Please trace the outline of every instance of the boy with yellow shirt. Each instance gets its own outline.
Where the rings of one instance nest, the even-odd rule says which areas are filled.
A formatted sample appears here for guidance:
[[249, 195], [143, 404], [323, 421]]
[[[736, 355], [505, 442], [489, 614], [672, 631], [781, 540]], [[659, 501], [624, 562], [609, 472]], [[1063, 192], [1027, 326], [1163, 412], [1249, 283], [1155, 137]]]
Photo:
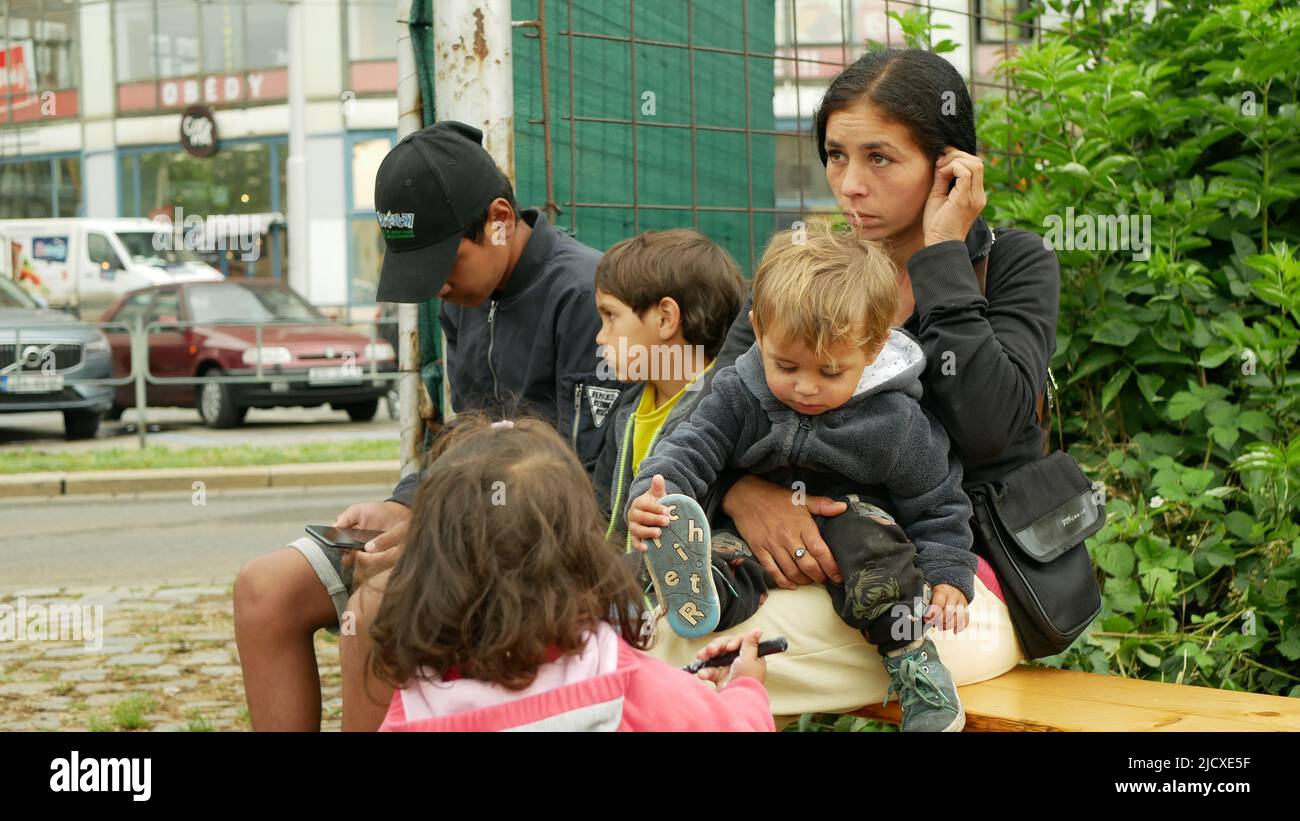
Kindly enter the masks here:
[[[646, 232], [613, 245], [600, 260], [595, 273], [596, 301], [602, 324], [597, 337], [608, 371], [604, 376], [629, 384], [605, 419], [606, 439], [592, 475], [599, 502], [610, 515], [607, 536], [618, 535], [630, 552], [630, 542], [621, 528], [627, 490], [640, 464], [657, 442], [691, 413], [729, 329], [744, 300], [746, 287], [736, 263], [725, 250], [692, 229]], [[713, 543], [715, 583], [750, 590], [756, 585], [733, 586], [730, 580], [736, 574], [766, 581], [770, 578], [739, 539], [730, 544], [716, 538]]]

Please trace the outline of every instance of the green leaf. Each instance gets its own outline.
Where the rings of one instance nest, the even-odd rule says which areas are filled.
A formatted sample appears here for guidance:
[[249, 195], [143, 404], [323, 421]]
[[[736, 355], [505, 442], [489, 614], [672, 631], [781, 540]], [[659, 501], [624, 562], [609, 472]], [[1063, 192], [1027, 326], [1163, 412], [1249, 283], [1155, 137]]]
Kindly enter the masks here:
[[1119, 356], [1116, 352], [1109, 350], [1100, 351], [1090, 351], [1087, 356], [1082, 359], [1079, 366], [1074, 370], [1067, 381], [1067, 386], [1119, 360]]
[[1143, 372], [1137, 375], [1137, 383], [1140, 390], [1147, 402], [1156, 407], [1162, 400], [1158, 393], [1159, 388], [1165, 383], [1165, 377], [1158, 374]]
[[1275, 429], [1272, 419], [1268, 414], [1257, 410], [1247, 410], [1237, 415], [1236, 422], [1239, 428], [1257, 436], [1266, 431], [1271, 431]]
[[1093, 335], [1092, 340], [1097, 343], [1111, 345], [1119, 347], [1125, 347], [1132, 343], [1141, 330], [1141, 326], [1134, 322], [1125, 318], [1117, 317], [1107, 320]]
[[1112, 610], [1118, 613], [1132, 613], [1143, 603], [1136, 579], [1130, 578], [1114, 578], [1106, 579], [1105, 588], [1105, 596]]
[[1188, 493], [1192, 495], [1200, 494], [1208, 487], [1214, 476], [1214, 471], [1209, 469], [1203, 469], [1196, 468], [1184, 470], [1181, 476], [1181, 483]]
[[1136, 560], [1132, 548], [1124, 543], [1110, 543], [1096, 546], [1093, 550], [1094, 559], [1099, 567], [1111, 577], [1127, 577], [1131, 575], [1136, 565]]
[[1215, 568], [1234, 565], [1236, 561], [1235, 555], [1230, 546], [1222, 542], [1220, 542], [1205, 550], [1199, 551], [1197, 554], [1203, 556], [1210, 565]]
[[1223, 518], [1223, 523], [1231, 534], [1247, 543], [1252, 543], [1251, 532], [1255, 527], [1255, 519], [1242, 511], [1233, 511]]
[[1203, 407], [1203, 402], [1201, 398], [1187, 391], [1179, 391], [1173, 395], [1166, 407], [1166, 414], [1170, 420], [1180, 421]]
[[1199, 365], [1206, 368], [1217, 368], [1234, 355], [1237, 349], [1236, 346], [1228, 344], [1216, 344], [1204, 349], [1198, 362]]
[[1290, 661], [1295, 661], [1300, 660], [1300, 628], [1291, 628], [1287, 633], [1286, 639], [1277, 643], [1277, 650]]
[[1139, 647], [1135, 649], [1135, 654], [1140, 661], [1150, 667], [1159, 667], [1161, 663], [1160, 657]]
[[1127, 381], [1132, 372], [1132, 368], [1125, 368], [1113, 375], [1104, 387], [1102, 391], [1101, 400], [1101, 409], [1104, 411]]
[[1214, 399], [1206, 404], [1204, 413], [1207, 420], [1212, 424], [1216, 425], [1229, 423], [1237, 416], [1237, 407], [1233, 404], [1222, 399]]
[[1234, 425], [1228, 425], [1215, 425], [1211, 427], [1210, 434], [1216, 444], [1225, 449], [1231, 449], [1240, 437], [1240, 430]]
[[1141, 575], [1141, 585], [1154, 602], [1165, 602], [1171, 598], [1176, 589], [1177, 575], [1174, 570], [1157, 566], [1148, 570]]

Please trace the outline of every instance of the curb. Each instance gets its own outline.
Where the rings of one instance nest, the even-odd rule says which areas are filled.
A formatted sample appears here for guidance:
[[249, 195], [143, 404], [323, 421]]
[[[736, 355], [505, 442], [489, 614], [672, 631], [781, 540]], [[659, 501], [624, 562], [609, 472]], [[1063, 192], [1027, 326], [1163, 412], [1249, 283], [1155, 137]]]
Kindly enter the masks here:
[[132, 470], [51, 472], [0, 475], [0, 499], [17, 497], [128, 494], [143, 492], [193, 492], [197, 481], [206, 490], [369, 484], [395, 484], [401, 475], [398, 461], [372, 460], [349, 462], [332, 462], [232, 467], [193, 467]]

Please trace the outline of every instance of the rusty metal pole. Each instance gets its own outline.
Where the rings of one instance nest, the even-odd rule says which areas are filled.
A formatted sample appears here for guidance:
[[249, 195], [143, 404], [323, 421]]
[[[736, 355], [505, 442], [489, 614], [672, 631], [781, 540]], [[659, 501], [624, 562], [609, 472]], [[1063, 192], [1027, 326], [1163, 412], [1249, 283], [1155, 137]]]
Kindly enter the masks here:
[[[433, 22], [434, 62], [434, 83], [438, 119], [464, 122], [481, 130], [484, 135], [484, 146], [513, 186], [515, 182], [514, 153], [514, 108], [512, 62], [512, 20], [510, 0], [439, 0]], [[450, 400], [450, 386], [444, 369], [442, 404], [445, 422], [455, 415]]]
[[[404, 303], [398, 305], [399, 344], [397, 352], [400, 376], [397, 382], [399, 413], [401, 472], [403, 476], [418, 469], [418, 458], [423, 438], [423, 428], [419, 410], [421, 391], [421, 353], [418, 335], [418, 308], [416, 304]], [[398, 139], [423, 127], [422, 103], [409, 25], [410, 0], [395, 0], [399, 27], [397, 50], [398, 80]]]
[[514, 183], [514, 100], [513, 96], [511, 3], [507, 0], [439, 0], [433, 26], [434, 46], [435, 89], [439, 119], [465, 122], [483, 131], [485, 147], [508, 178]]

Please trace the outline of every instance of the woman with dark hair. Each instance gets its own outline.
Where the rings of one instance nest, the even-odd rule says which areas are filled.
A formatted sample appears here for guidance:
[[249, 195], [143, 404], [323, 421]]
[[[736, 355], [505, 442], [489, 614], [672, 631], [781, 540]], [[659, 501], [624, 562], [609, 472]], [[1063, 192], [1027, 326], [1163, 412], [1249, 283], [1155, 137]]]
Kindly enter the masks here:
[[[840, 211], [861, 236], [881, 242], [897, 268], [900, 307], [894, 322], [918, 340], [926, 356], [921, 405], [943, 424], [964, 467], [964, 486], [1003, 476], [1015, 467], [1043, 458], [1044, 435], [1035, 412], [1054, 349], [1059, 296], [1059, 268], [1054, 253], [1032, 232], [1009, 229], [994, 234], [979, 215], [986, 202], [982, 162], [977, 156], [973, 106], [963, 78], [944, 58], [920, 49], [869, 52], [834, 77], [814, 116], [817, 148]], [[843, 513], [846, 504], [813, 495], [792, 504], [791, 489], [745, 475], [719, 491], [722, 518], [737, 531], [780, 586], [743, 628], [762, 628], [765, 636], [787, 635], [791, 651], [770, 666], [768, 687], [776, 714], [848, 710], [883, 699], [888, 682], [871, 646], [838, 619], [820, 582], [843, 579], [814, 519]], [[939, 628], [932, 638], [958, 685], [995, 677], [1024, 659], [995, 575], [981, 558], [972, 602], [937, 593], [925, 618]], [[728, 335], [715, 372], [747, 350], [754, 341], [747, 302]], [[682, 640], [661, 625], [655, 653], [671, 661], [690, 658], [699, 643]]]

